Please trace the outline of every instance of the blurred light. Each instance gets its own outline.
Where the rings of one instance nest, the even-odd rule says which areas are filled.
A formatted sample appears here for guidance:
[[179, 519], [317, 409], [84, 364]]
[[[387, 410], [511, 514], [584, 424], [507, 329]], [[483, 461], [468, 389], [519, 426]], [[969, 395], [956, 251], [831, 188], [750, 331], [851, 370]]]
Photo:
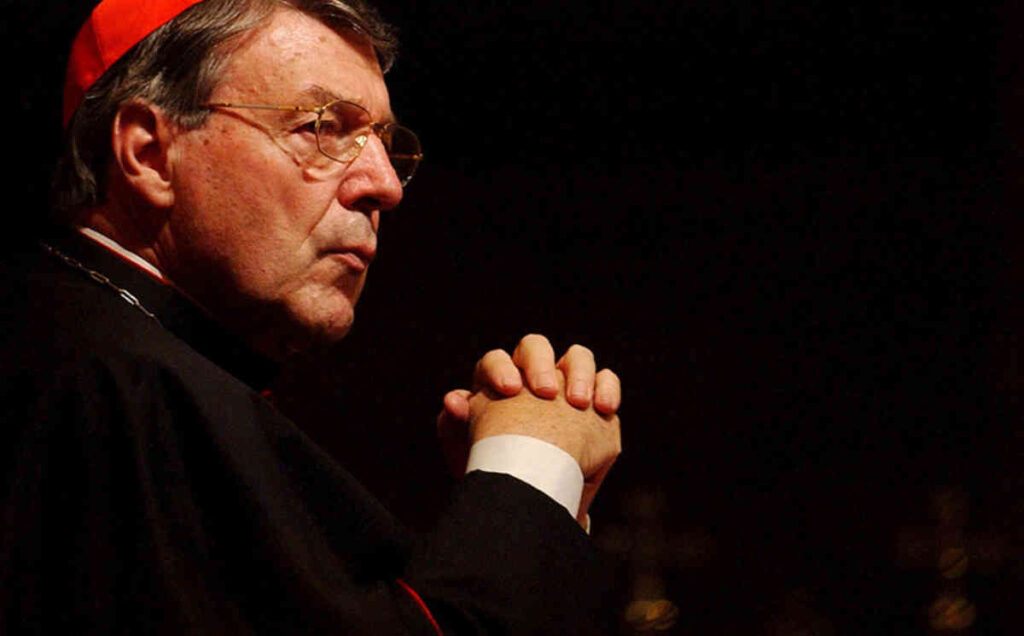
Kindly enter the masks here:
[[937, 631], [956, 631], [966, 629], [972, 625], [976, 618], [976, 607], [963, 596], [947, 595], [942, 595], [929, 608], [928, 613], [930, 626]]
[[639, 632], [644, 631], [661, 631], [669, 629], [675, 624], [679, 614], [679, 609], [675, 604], [666, 599], [655, 599], [653, 600], [634, 600], [628, 606], [625, 612], [625, 619], [631, 630]]

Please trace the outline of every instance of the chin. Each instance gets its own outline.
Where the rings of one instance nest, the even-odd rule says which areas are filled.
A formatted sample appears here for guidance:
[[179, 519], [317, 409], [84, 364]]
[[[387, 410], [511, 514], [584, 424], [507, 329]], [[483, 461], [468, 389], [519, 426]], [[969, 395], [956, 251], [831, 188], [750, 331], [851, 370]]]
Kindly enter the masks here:
[[293, 296], [280, 305], [281, 312], [278, 317], [277, 337], [283, 341], [284, 349], [289, 353], [297, 353], [337, 343], [348, 334], [354, 322], [356, 290], [352, 290], [348, 293], [336, 288], [325, 291], [321, 287], [317, 293], [298, 294]]
[[318, 332], [318, 339], [321, 344], [332, 344], [336, 343], [345, 337], [349, 333], [354, 319], [351, 318], [343, 323], [333, 323]]
[[317, 311], [309, 312], [300, 315], [297, 321], [298, 331], [305, 335], [299, 337], [308, 342], [310, 346], [324, 345], [336, 343], [348, 334], [354, 321], [354, 313], [352, 305], [346, 302], [341, 306], [332, 308], [324, 307], [316, 307]]
[[350, 317], [348, 320], [333, 320], [323, 323], [312, 323], [292, 324], [290, 329], [284, 330], [279, 330], [278, 337], [265, 341], [257, 348], [274, 359], [282, 360], [293, 355], [326, 348], [337, 343], [345, 337], [351, 328], [352, 322]]

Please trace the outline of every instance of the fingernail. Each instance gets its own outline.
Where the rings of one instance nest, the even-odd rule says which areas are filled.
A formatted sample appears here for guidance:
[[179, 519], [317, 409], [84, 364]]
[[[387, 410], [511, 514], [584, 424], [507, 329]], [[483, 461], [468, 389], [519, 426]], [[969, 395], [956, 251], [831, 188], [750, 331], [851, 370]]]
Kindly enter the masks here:
[[539, 389], [556, 389], [557, 385], [554, 374], [551, 372], [544, 372], [535, 376], [535, 386]]
[[583, 380], [575, 380], [570, 389], [570, 396], [579, 400], [589, 400], [589, 394], [587, 382]]
[[509, 374], [506, 374], [501, 376], [499, 380], [501, 388], [506, 389], [515, 388], [517, 379], [513, 375]]

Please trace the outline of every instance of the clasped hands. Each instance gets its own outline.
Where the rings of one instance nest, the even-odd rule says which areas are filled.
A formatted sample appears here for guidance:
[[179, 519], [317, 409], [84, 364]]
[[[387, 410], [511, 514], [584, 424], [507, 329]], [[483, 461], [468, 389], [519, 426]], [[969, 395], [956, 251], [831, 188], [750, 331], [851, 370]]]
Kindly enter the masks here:
[[469, 449], [474, 442], [494, 435], [513, 434], [530, 436], [557, 446], [573, 457], [579, 465], [584, 477], [584, 487], [577, 519], [582, 523], [598, 489], [621, 450], [619, 420], [616, 414], [622, 399], [619, 378], [607, 368], [597, 372], [594, 357], [590, 349], [573, 344], [556, 363], [553, 347], [545, 337], [533, 334], [523, 337], [511, 355], [500, 349], [490, 351], [479, 360], [474, 371], [473, 390], [455, 389], [444, 396], [444, 408], [437, 420], [439, 436], [450, 468], [455, 475], [464, 473]]

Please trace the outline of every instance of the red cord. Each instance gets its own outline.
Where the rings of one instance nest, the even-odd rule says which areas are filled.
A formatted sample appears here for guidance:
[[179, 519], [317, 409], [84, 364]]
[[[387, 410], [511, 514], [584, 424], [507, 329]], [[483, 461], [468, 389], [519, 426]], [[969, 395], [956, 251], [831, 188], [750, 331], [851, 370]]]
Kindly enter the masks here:
[[438, 636], [443, 636], [443, 633], [424, 601], [414, 589], [401, 579], [396, 579], [396, 582], [404, 589], [408, 592], [426, 616], [436, 632]]

